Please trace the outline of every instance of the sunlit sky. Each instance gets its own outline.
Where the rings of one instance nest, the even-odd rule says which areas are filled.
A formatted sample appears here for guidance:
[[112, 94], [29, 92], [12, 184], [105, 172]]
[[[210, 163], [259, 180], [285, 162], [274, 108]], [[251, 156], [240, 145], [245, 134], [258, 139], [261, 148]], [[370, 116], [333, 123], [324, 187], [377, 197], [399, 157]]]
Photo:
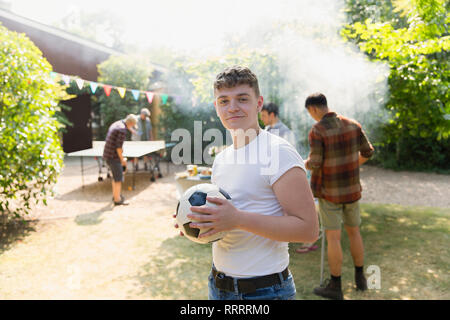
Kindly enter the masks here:
[[[332, 14], [336, 8], [332, 5], [324, 6], [322, 2], [319, 8], [317, 1], [307, 0], [228, 0], [224, 1], [212, 0], [174, 0], [144, 1], [130, 0], [124, 1], [106, 0], [5, 0], [12, 3], [12, 12], [43, 23], [50, 24], [60, 20], [75, 8], [94, 12], [107, 9], [118, 13], [125, 18], [126, 24], [124, 32], [128, 39], [144, 46], [155, 45], [164, 45], [168, 47], [184, 49], [198, 49], [219, 46], [225, 33], [237, 33], [243, 30], [247, 30], [258, 22], [265, 21], [269, 22], [272, 18], [292, 18], [297, 14], [303, 17], [308, 17], [313, 21], [326, 21], [328, 15]], [[328, 3], [338, 2], [341, 0], [327, 0]]]

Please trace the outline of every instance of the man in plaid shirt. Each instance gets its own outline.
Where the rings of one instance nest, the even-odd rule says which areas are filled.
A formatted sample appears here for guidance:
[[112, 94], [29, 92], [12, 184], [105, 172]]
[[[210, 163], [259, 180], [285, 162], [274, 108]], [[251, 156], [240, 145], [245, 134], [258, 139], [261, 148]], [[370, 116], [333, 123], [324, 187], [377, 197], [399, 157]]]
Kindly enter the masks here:
[[320, 93], [311, 94], [306, 100], [305, 107], [313, 119], [317, 121], [309, 133], [310, 153], [305, 163], [306, 168], [312, 171], [311, 180], [311, 188], [315, 197], [319, 199], [319, 213], [325, 230], [328, 246], [328, 260], [331, 278], [326, 287], [314, 288], [314, 294], [331, 299], [343, 299], [341, 284], [341, 267], [343, 258], [341, 244], [341, 223], [342, 221], [350, 239], [350, 248], [355, 268], [355, 275], [356, 289], [363, 291], [367, 289], [367, 282], [364, 275], [363, 266], [364, 251], [362, 239], [359, 229], [360, 221], [359, 199], [361, 198], [361, 186], [359, 176], [359, 167], [371, 157], [374, 150], [360, 124], [354, 120], [343, 117], [328, 109], [326, 97]]
[[131, 131], [135, 127], [137, 120], [133, 114], [129, 114], [124, 120], [119, 120], [110, 125], [106, 138], [103, 155], [103, 157], [106, 161], [113, 175], [112, 184], [113, 201], [115, 205], [128, 205], [121, 193], [121, 188], [124, 177], [122, 172], [126, 169], [127, 163], [123, 155], [123, 144], [126, 138], [127, 130]]

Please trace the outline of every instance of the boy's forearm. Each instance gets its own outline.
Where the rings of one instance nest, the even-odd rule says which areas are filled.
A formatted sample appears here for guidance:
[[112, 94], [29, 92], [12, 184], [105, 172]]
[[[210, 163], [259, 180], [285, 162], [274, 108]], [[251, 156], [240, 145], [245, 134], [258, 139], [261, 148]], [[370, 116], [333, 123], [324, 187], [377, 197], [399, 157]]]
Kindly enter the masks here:
[[281, 216], [267, 216], [255, 213], [243, 211], [239, 211], [239, 217], [238, 228], [272, 240], [284, 242], [313, 242], [317, 240], [319, 232], [318, 221], [306, 221], [299, 218], [299, 217], [287, 215]]

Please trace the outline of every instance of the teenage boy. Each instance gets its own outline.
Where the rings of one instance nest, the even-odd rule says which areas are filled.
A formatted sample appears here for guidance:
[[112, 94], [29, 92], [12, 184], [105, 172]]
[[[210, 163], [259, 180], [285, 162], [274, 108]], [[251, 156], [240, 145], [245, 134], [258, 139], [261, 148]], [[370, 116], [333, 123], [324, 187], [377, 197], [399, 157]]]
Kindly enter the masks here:
[[233, 140], [232, 144], [216, 156], [212, 170], [212, 183], [226, 191], [231, 197], [231, 201], [207, 197], [208, 201], [214, 203], [218, 207], [192, 207], [189, 217], [198, 221], [191, 223], [191, 227], [211, 229], [205, 236], [224, 231], [228, 231], [225, 237], [212, 245], [213, 255], [213, 264], [209, 279], [209, 299], [231, 300], [242, 299], [294, 299], [296, 294], [295, 284], [288, 268], [289, 263], [288, 242], [313, 242], [317, 240], [319, 232], [313, 197], [307, 181], [303, 160], [292, 145], [280, 138], [260, 128], [258, 122], [258, 115], [263, 105], [256, 76], [247, 67], [233, 66], [218, 74], [214, 83], [215, 109], [223, 125], [230, 133]]

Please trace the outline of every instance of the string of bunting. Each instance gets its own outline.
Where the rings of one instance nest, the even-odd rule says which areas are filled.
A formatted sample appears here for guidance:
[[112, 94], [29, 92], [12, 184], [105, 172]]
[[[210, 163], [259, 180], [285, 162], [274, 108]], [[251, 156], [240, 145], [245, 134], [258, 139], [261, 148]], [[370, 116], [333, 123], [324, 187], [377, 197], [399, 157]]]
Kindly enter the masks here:
[[[105, 94], [108, 98], [110, 95], [112, 90], [115, 89], [118, 93], [122, 100], [129, 91], [137, 102], [142, 94], [145, 95], [149, 104], [151, 104], [155, 95], [159, 96], [163, 105], [167, 103], [169, 95], [164, 93], [157, 93], [149, 91], [144, 91], [136, 89], [130, 89], [92, 81], [85, 80], [80, 78], [72, 78], [71, 76], [55, 72], [50, 72], [50, 76], [54, 81], [58, 76], [67, 86], [73, 81], [75, 81], [78, 88], [81, 90], [83, 89], [85, 84], [88, 84], [91, 92], [95, 94], [99, 88], [103, 88]], [[182, 98], [181, 96], [174, 96], [176, 104], [180, 104]]]

